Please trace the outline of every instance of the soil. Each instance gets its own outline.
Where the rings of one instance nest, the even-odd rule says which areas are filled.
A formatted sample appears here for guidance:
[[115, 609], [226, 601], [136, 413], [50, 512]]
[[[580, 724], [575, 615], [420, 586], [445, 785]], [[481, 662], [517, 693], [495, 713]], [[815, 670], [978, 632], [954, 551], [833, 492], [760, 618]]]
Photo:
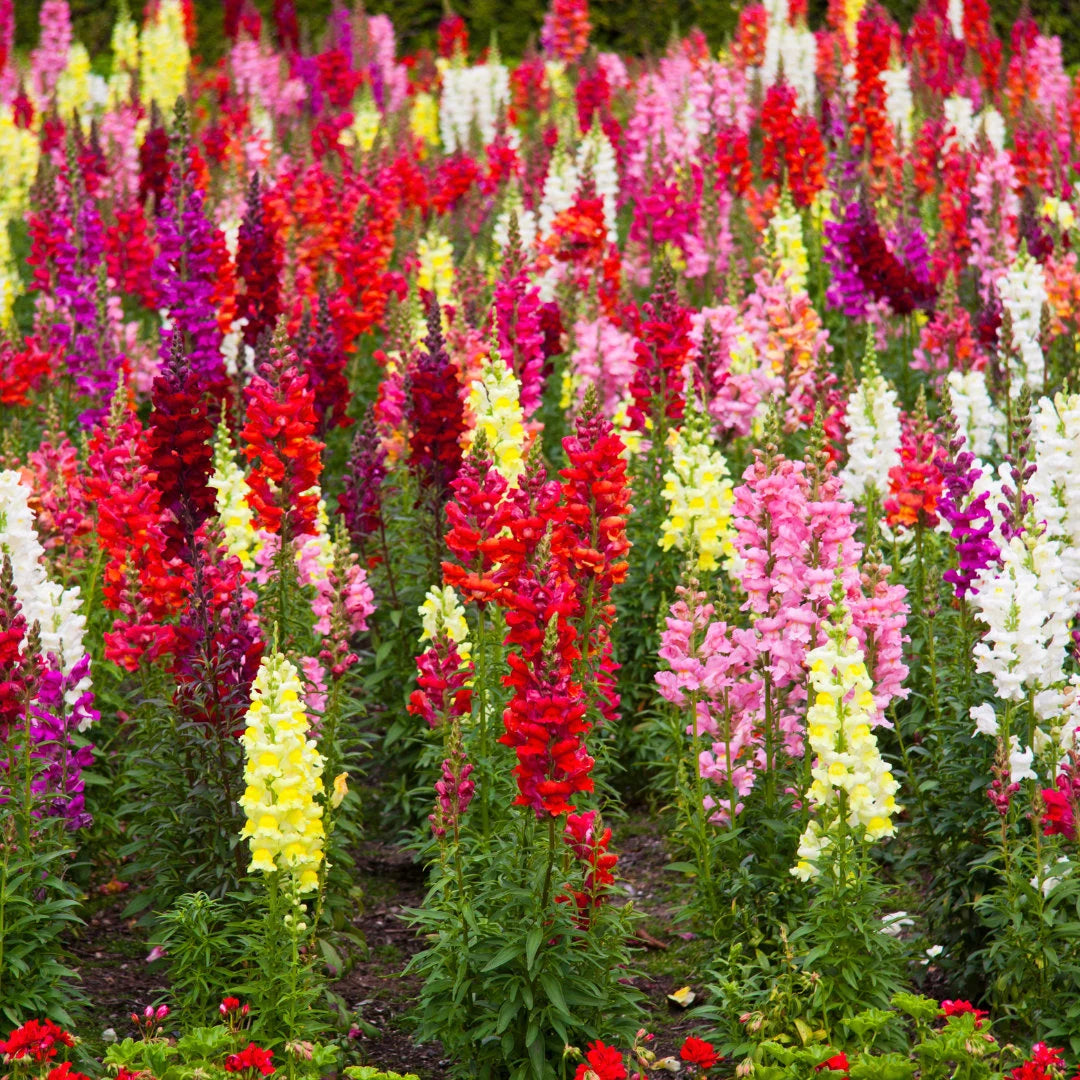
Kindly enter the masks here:
[[[417, 1074], [421, 1080], [443, 1080], [450, 1075], [450, 1063], [439, 1044], [417, 1044], [412, 1037], [408, 1017], [418, 1001], [419, 980], [401, 972], [422, 946], [403, 918], [405, 910], [422, 904], [426, 878], [410, 852], [391, 844], [371, 842], [354, 852], [356, 871], [363, 888], [365, 904], [353, 922], [366, 946], [351, 955], [348, 967], [331, 988], [359, 1020], [359, 1032], [350, 1042], [349, 1063], [372, 1064], [383, 1070]], [[684, 1036], [701, 1029], [668, 995], [687, 985], [703, 1000], [700, 966], [703, 946], [676, 923], [678, 879], [663, 868], [669, 859], [657, 823], [641, 816], [619, 824], [620, 885], [625, 899], [643, 916], [638, 926], [634, 981], [646, 999], [647, 1027], [657, 1038], [649, 1045], [658, 1058], [676, 1054]], [[69, 939], [69, 949], [91, 1009], [87, 1028], [82, 1029], [89, 1050], [100, 1053], [109, 1028], [121, 1039], [131, 1032], [130, 1013], [168, 1001], [168, 982], [163, 961], [147, 962], [150, 949], [145, 929], [134, 919], [121, 917], [132, 895], [111, 884], [97, 887], [89, 902], [93, 914]]]

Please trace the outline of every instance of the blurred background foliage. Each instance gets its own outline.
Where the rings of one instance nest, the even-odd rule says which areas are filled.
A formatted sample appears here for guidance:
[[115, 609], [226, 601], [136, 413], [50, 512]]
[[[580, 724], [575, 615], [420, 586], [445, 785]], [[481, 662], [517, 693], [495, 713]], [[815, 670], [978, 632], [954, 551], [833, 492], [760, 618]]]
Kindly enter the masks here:
[[[716, 48], [724, 43], [734, 27], [739, 3], [719, 0], [589, 0], [594, 42], [601, 48], [640, 55], [661, 53], [672, 36], [698, 26]], [[530, 42], [536, 40], [547, 0], [371, 0], [365, 5], [371, 13], [385, 12], [393, 18], [401, 50], [434, 46], [436, 29], [447, 5], [465, 17], [469, 25], [474, 49], [484, 46], [496, 32], [500, 48], [506, 57], [520, 57]], [[1008, 40], [1010, 27], [1024, 8], [1035, 17], [1045, 32], [1061, 35], [1066, 66], [1080, 65], [1080, 0], [990, 0], [998, 33]], [[95, 56], [106, 49], [121, 0], [70, 0], [77, 35]], [[199, 32], [198, 52], [206, 60], [215, 61], [225, 49], [222, 0], [195, 0]], [[303, 31], [316, 43], [334, 0], [295, 0]], [[17, 0], [17, 44], [28, 49], [36, 42], [39, 0]], [[886, 0], [883, 6], [906, 28], [920, 0]], [[810, 0], [811, 24], [816, 25], [824, 13], [827, 0]], [[253, 0], [265, 14], [272, 8], [272, 0]], [[130, 8], [139, 8], [139, 0], [132, 0]]]

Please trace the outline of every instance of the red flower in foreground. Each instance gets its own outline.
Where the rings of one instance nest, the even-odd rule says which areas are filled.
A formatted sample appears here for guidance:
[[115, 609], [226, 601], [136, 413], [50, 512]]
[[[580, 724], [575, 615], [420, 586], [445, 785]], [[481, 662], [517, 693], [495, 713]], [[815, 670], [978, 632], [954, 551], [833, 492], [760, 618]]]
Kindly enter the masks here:
[[680, 1050], [680, 1056], [684, 1062], [695, 1065], [704, 1070], [713, 1067], [720, 1059], [711, 1043], [693, 1036], [688, 1036]]
[[841, 1052], [816, 1067], [816, 1071], [821, 1071], [827, 1069], [835, 1071], [843, 1071], [846, 1075], [850, 1065], [845, 1053]]
[[65, 1062], [50, 1069], [46, 1076], [46, 1080], [91, 1080], [88, 1076], [72, 1069], [70, 1062]]
[[272, 1060], [272, 1053], [260, 1047], [253, 1042], [249, 1042], [248, 1046], [242, 1051], [227, 1057], [224, 1066], [225, 1070], [232, 1073], [252, 1071], [252, 1076], [255, 1071], [264, 1076], [272, 1074], [275, 1070]]
[[11, 1031], [6, 1041], [0, 1041], [0, 1051], [8, 1060], [29, 1058], [38, 1063], [54, 1060], [57, 1052], [57, 1045], [70, 1047], [74, 1045], [74, 1037], [49, 1019], [42, 1021], [31, 1019], [20, 1027]]
[[969, 1001], [948, 999], [941, 1002], [941, 1016], [946, 1017], [957, 1016], [971, 1013], [976, 1019], [975, 1028], [981, 1027], [981, 1021], [989, 1015], [988, 1011], [976, 1009]]
[[588, 1045], [586, 1061], [578, 1065], [574, 1080], [626, 1080], [627, 1074], [621, 1053], [614, 1048], [606, 1045], [598, 1040]]

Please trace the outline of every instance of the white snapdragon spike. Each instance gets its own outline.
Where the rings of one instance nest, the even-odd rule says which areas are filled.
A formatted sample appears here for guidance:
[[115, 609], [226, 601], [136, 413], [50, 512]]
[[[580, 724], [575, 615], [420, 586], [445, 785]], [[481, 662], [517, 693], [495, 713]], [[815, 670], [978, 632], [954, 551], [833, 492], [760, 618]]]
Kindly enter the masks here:
[[889, 470], [901, 463], [900, 452], [902, 430], [896, 393], [878, 371], [872, 357], [869, 357], [864, 377], [849, 398], [847, 410], [848, 432], [848, 462], [840, 473], [845, 498], [860, 502], [872, 489], [879, 497], [886, 490]]
[[494, 61], [485, 64], [461, 67], [440, 63], [443, 85], [439, 114], [439, 131], [444, 150], [449, 154], [468, 148], [474, 123], [484, 146], [490, 144], [495, 137], [499, 120], [503, 116], [510, 97], [509, 71], [504, 64]]
[[1065, 577], [1058, 544], [1043, 534], [1026, 533], [1013, 537], [1001, 547], [1001, 565], [991, 565], [978, 573], [971, 602], [988, 631], [974, 649], [977, 671], [991, 675], [997, 696], [1007, 702], [1021, 702], [1034, 692], [1036, 713], [1041, 720], [1056, 717], [1063, 701], [1064, 670], [1073, 612], [1069, 598], [1075, 594]]
[[[81, 611], [82, 602], [78, 586], [66, 588], [49, 579], [43, 559], [44, 551], [34, 529], [34, 517], [28, 503], [30, 492], [22, 483], [18, 472], [3, 469], [0, 473], [0, 552], [9, 555], [17, 598], [28, 627], [35, 622], [39, 623], [42, 655], [55, 654], [60, 659], [63, 673], [68, 674], [84, 655], [85, 616]], [[67, 693], [66, 699], [71, 705], [91, 686], [88, 675]]]
[[883, 70], [879, 77], [885, 91], [886, 99], [886, 115], [901, 138], [904, 146], [909, 146], [911, 142], [914, 103], [911, 85], [911, 71], [907, 65]]
[[553, 153], [544, 182], [542, 198], [538, 211], [538, 234], [542, 237], [548, 235], [555, 217], [572, 206], [579, 181], [579, 173], [575, 162], [560, 144]]
[[594, 124], [582, 141], [578, 151], [576, 173], [580, 176], [590, 169], [595, 189], [603, 204], [608, 241], [613, 244], [618, 243], [617, 220], [617, 207], [620, 188], [616, 154], [609, 139], [598, 124]]
[[1064, 576], [1072, 592], [1070, 602], [1074, 609], [1080, 600], [1080, 486], [1076, 483], [1080, 472], [1080, 396], [1059, 394], [1053, 399], [1042, 397], [1032, 409], [1033, 449], [1036, 471], [1027, 483], [1026, 490], [1035, 497], [1034, 518], [1044, 523], [1045, 535], [1058, 543]]
[[953, 37], [962, 40], [964, 36], [963, 26], [964, 4], [964, 0], [948, 0], [947, 14], [951, 32]]
[[788, 0], [766, 0], [765, 6], [767, 14], [766, 36], [761, 74], [763, 84], [767, 87], [775, 83], [781, 74], [796, 92], [802, 110], [812, 110], [816, 97], [816, 40], [814, 34], [804, 25], [794, 27], [790, 25]]
[[1005, 145], [1006, 128], [1004, 118], [993, 106], [987, 106], [980, 114], [979, 119], [984, 133], [993, 150], [997, 153], [1001, 153]]
[[956, 145], [963, 149], [970, 149], [974, 144], [977, 128], [972, 101], [967, 97], [955, 94], [944, 101], [944, 114], [947, 125], [954, 129], [947, 142], [952, 145]]
[[999, 296], [1012, 321], [1012, 344], [1019, 357], [1014, 362], [1014, 376], [1021, 378], [1033, 389], [1042, 389], [1045, 375], [1045, 359], [1039, 340], [1043, 307], [1047, 300], [1047, 295], [1044, 272], [1041, 264], [1022, 251], [1013, 265], [997, 282]]
[[493, 231], [493, 239], [499, 250], [505, 252], [509, 242], [509, 228], [512, 215], [517, 214], [518, 229], [522, 250], [527, 252], [532, 249], [537, 237], [537, 214], [532, 210], [525, 208], [519, 186], [515, 182], [508, 187], [503, 206], [495, 220]]
[[966, 437], [966, 449], [980, 459], [984, 459], [993, 452], [994, 447], [1003, 448], [1005, 423], [1004, 416], [994, 404], [988, 391], [984, 372], [971, 370], [966, 372], [952, 371], [946, 376], [952, 400], [952, 411], [957, 423], [958, 432]]

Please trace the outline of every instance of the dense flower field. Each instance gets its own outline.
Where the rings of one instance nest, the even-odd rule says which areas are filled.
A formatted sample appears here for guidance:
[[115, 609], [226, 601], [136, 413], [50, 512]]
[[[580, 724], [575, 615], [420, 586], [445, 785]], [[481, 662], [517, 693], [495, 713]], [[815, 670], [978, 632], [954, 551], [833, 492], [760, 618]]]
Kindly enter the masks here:
[[[301, 28], [289, 0], [265, 20], [244, 0], [226, 1], [227, 56], [203, 65], [189, 3], [159, 0], [116, 21], [110, 54], [93, 57], [73, 38], [67, 0], [45, 0], [33, 52], [13, 52], [14, 2], [0, 0], [0, 1033], [1, 1071], [17, 1080], [249, 1080], [273, 1074], [378, 1080], [437, 1058], [440, 1077], [618, 1080], [680, 1070], [690, 1077], [1060, 1080], [1080, 1076], [1080, 276], [1075, 175], [1080, 169], [1080, 79], [1063, 70], [1059, 42], [1024, 17], [1003, 42], [990, 29], [988, 0], [927, 0], [904, 32], [873, 2], [830, 0], [825, 26], [809, 30], [803, 0], [748, 5], [719, 55], [694, 31], [649, 61], [595, 50], [585, 0], [553, 0], [536, 48], [512, 62], [447, 13], [436, 54], [399, 55], [391, 20], [339, 5], [326, 26]], [[408, 1052], [386, 1061], [349, 974], [370, 961], [362, 855], [374, 841], [406, 853], [426, 876], [426, 897], [397, 905]], [[88, 926], [105, 911], [156, 981], [117, 1011], [84, 977]], [[666, 867], [645, 890], [620, 844], [644, 837]]]

